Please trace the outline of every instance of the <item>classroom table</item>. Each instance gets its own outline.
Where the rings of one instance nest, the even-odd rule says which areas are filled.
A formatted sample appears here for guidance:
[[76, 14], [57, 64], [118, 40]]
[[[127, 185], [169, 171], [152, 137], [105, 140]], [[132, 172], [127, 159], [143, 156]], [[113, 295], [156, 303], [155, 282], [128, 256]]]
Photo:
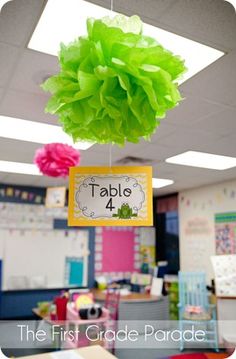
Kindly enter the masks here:
[[[115, 356], [110, 353], [100, 346], [96, 345], [92, 346], [73, 350], [70, 350], [60, 351], [60, 358], [63, 359], [63, 352], [65, 355], [65, 359], [67, 355], [67, 354], [71, 353], [80, 355], [81, 359], [117, 359]], [[20, 358], [29, 359], [53, 359], [53, 353], [54, 355], [58, 352], [53, 352], [49, 353], [46, 353], [28, 356], [22, 357]], [[54, 358], [55, 359], [55, 355]]]
[[[65, 328], [65, 322], [61, 321], [56, 321], [51, 320], [50, 316], [47, 312], [46, 314], [41, 312], [39, 309], [40, 308], [34, 308], [33, 307], [32, 312], [39, 320], [42, 320], [51, 325], [57, 324], [59, 326], [54, 328], [56, 331], [58, 327], [58, 331], [60, 331], [60, 328]], [[54, 343], [55, 348], [59, 350], [60, 350], [62, 346], [62, 342], [60, 334], [56, 336], [56, 340]], [[36, 331], [37, 329], [37, 324], [35, 330]]]
[[[169, 300], [168, 296], [162, 296], [158, 297], [147, 293], [139, 293], [131, 292], [130, 294], [126, 295], [120, 297], [120, 301], [118, 311], [118, 329], [124, 329], [126, 324], [132, 321], [136, 321], [136, 326], [135, 328], [141, 336], [143, 333], [144, 327], [143, 322], [154, 321], [158, 323], [169, 320]], [[99, 302], [103, 305], [106, 297], [106, 291], [102, 291], [97, 289], [93, 291], [95, 301]]]
[[227, 344], [227, 342], [233, 342], [236, 346], [236, 296], [217, 296], [217, 317], [218, 321], [219, 339], [219, 343], [222, 344]]
[[[122, 296], [121, 294], [120, 298], [120, 302], [151, 302], [155, 301], [154, 302], [161, 300], [162, 297], [153, 296], [153, 295], [146, 293], [141, 293], [131, 292], [130, 294]], [[106, 298], [106, 290], [102, 291], [103, 290], [93, 289], [92, 292], [94, 295], [95, 301], [104, 302]]]

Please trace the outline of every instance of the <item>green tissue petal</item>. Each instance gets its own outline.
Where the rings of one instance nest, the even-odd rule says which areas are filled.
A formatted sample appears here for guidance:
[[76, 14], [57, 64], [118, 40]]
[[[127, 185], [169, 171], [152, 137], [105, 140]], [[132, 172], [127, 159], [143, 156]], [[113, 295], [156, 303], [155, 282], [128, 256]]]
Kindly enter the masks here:
[[177, 106], [181, 99], [178, 87], [177, 81], [186, 70], [183, 60], [164, 48], [154, 39], [142, 34], [142, 22], [138, 16], [126, 17], [122, 15], [118, 15], [113, 18], [106, 17], [98, 20], [90, 18], [87, 21], [87, 36], [78, 38], [67, 46], [62, 44], [59, 55], [60, 73], [46, 80], [42, 88], [52, 94], [45, 110], [50, 113], [57, 114], [65, 132], [72, 136], [74, 141], [82, 140], [95, 142], [103, 144], [108, 143], [115, 143], [122, 147], [126, 141], [138, 143], [141, 137], [148, 141], [160, 123], [160, 119], [165, 117], [167, 111]]

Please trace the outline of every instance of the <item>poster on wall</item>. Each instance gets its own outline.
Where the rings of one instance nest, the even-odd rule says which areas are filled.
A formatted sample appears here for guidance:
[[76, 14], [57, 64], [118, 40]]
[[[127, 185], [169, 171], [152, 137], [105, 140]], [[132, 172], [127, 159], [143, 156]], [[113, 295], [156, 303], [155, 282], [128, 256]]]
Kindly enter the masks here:
[[215, 228], [216, 248], [216, 253], [217, 255], [228, 254], [236, 254], [236, 212], [231, 212], [233, 213], [229, 213], [217, 214], [215, 216]]
[[66, 257], [65, 264], [65, 285], [71, 286], [69, 285], [83, 286], [84, 284], [84, 259], [83, 257], [79, 258], [75, 257]]
[[157, 265], [156, 264], [156, 248], [155, 244], [156, 236], [155, 228], [153, 227], [148, 228], [144, 227], [145, 228], [140, 228], [140, 252], [143, 253], [145, 252], [148, 258], [148, 263], [153, 266]]
[[68, 226], [151, 226], [153, 223], [152, 200], [152, 167], [73, 167], [70, 169], [69, 188], [69, 207]]
[[236, 255], [223, 255], [219, 256], [212, 256], [211, 259], [214, 271], [215, 276], [216, 290], [216, 295], [219, 296], [225, 296], [227, 297], [236, 296]]
[[48, 208], [60, 208], [65, 206], [66, 194], [66, 187], [48, 187], [46, 193], [46, 197], [45, 206]]

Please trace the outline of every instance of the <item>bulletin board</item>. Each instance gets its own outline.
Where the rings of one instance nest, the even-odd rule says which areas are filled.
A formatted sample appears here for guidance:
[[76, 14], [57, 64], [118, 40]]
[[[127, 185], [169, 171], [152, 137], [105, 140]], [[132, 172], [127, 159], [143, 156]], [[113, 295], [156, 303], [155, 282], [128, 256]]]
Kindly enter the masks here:
[[[84, 230], [78, 231], [48, 230], [13, 230], [0, 230], [0, 244], [3, 263], [3, 290], [13, 289], [44, 288], [54, 288], [73, 285], [83, 286], [87, 286], [88, 276], [88, 231]], [[78, 262], [83, 275], [78, 272], [77, 281], [74, 273], [73, 275], [73, 282], [69, 281], [72, 276], [70, 270], [74, 272], [74, 267], [68, 268], [68, 258], [72, 258]]]
[[216, 254], [220, 255], [225, 254], [236, 254], [236, 212], [233, 212], [229, 213], [215, 214], [215, 224], [216, 244]]
[[96, 276], [103, 274], [106, 275], [110, 275], [113, 277], [117, 276], [120, 278], [129, 278], [134, 271], [138, 271], [140, 268], [140, 242], [139, 229], [134, 227], [96, 227], [95, 246], [95, 270]]

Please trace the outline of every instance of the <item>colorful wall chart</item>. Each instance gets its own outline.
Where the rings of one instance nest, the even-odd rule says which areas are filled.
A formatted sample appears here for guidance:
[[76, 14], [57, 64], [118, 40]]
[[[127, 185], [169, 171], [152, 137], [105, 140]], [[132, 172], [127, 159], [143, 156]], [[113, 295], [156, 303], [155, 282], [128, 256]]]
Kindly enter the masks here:
[[225, 254], [236, 254], [236, 212], [233, 212], [229, 213], [215, 214], [215, 225], [216, 245], [216, 254], [220, 255]]
[[69, 196], [69, 210], [68, 225], [71, 226], [135, 226], [149, 226], [153, 223], [152, 200], [152, 167], [72, 167], [70, 171]]

